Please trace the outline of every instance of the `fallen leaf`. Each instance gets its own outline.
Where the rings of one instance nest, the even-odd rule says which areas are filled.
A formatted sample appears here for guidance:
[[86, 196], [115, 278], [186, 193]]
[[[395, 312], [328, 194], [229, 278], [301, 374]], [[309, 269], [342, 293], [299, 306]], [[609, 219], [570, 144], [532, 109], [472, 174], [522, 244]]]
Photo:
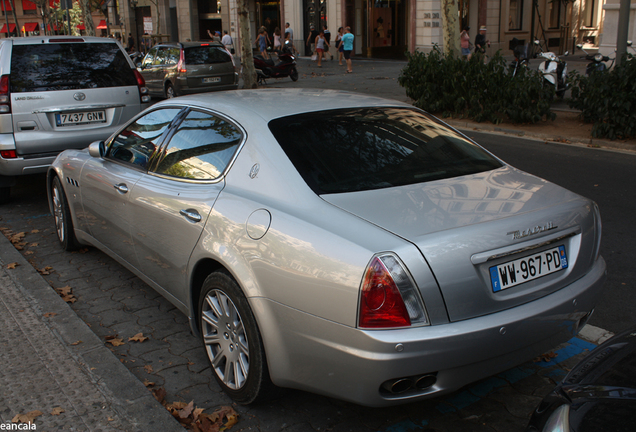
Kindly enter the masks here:
[[121, 338], [114, 338], [106, 341], [106, 342], [111, 344], [116, 347], [126, 344], [125, 343]]
[[38, 269], [36, 268], [38, 272], [42, 275], [49, 275], [51, 271], [54, 269], [50, 266], [47, 266], [43, 269]]
[[51, 312], [46, 312], [48, 313], [44, 313], [43, 315], [45, 318], [49, 318], [57, 315], [57, 313]]
[[72, 343], [69, 345], [75, 346], [80, 344], [84, 342], [80, 340], [77, 341]]
[[72, 289], [70, 286], [66, 286], [64, 287], [55, 289], [58, 294], [62, 296], [69, 295], [72, 293]]
[[43, 413], [42, 412], [38, 410], [34, 410], [29, 412], [25, 414], [18, 414], [12, 418], [12, 423], [32, 423], [36, 417], [43, 415]]
[[30, 250], [28, 251], [27, 252], [26, 250], [25, 255], [29, 255], [34, 254], [34, 252]]
[[542, 355], [534, 359], [533, 362], [541, 362], [541, 361], [545, 362], [549, 362], [554, 358], [558, 356], [559, 355], [553, 352], [549, 352], [549, 353], [542, 354]]
[[155, 385], [155, 383], [150, 381], [147, 379], [145, 379], [143, 383], [146, 387], [151, 387]]
[[154, 371], [151, 365], [145, 365], [144, 368], [147, 373], [153, 373]]
[[161, 388], [153, 390], [152, 391], [153, 395], [158, 402], [164, 404], [164, 400], [167, 392], [166, 392], [165, 388], [161, 387]]
[[182, 419], [188, 418], [192, 413], [194, 409], [194, 401], [192, 400], [191, 402], [181, 409], [179, 411], [179, 417]]
[[128, 341], [140, 342], [140, 343], [146, 340], [148, 340], [148, 337], [143, 336], [143, 333], [140, 332], [133, 336], [128, 338]]
[[32, 247], [36, 247], [39, 246], [39, 243], [32, 243], [28, 246]]
[[59, 407], [54, 407], [50, 414], [53, 415], [60, 415], [60, 414], [65, 412], [65, 410], [63, 408]]
[[7, 269], [14, 269], [18, 267], [20, 265], [16, 262], [12, 262], [14, 263], [11, 263], [7, 265]]

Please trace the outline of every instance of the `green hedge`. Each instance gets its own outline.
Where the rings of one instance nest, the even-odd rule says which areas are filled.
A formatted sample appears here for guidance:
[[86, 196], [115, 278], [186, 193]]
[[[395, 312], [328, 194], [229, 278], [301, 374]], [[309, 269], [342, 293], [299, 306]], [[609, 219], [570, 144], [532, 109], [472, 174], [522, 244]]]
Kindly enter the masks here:
[[469, 118], [479, 122], [488, 121], [497, 124], [505, 120], [517, 123], [535, 123], [545, 119], [553, 120], [556, 116], [549, 108], [555, 90], [550, 86], [544, 86], [542, 75], [537, 71], [522, 67], [514, 77], [509, 73], [509, 64], [498, 51], [492, 59], [486, 63], [481, 55], [473, 55], [469, 62], [452, 54], [445, 57], [436, 46], [430, 53], [426, 54], [421, 52], [407, 53], [408, 62], [398, 78], [399, 84], [405, 88], [407, 96], [414, 100], [414, 105], [429, 112], [440, 113], [444, 117], [451, 117]]
[[592, 136], [599, 138], [624, 139], [636, 137], [636, 57], [628, 53], [623, 58], [620, 66], [616, 66], [609, 71], [601, 72], [593, 72], [589, 77], [581, 75], [574, 71], [569, 74], [568, 79], [572, 86], [571, 98], [569, 102], [570, 107], [581, 110], [584, 121], [593, 123]]

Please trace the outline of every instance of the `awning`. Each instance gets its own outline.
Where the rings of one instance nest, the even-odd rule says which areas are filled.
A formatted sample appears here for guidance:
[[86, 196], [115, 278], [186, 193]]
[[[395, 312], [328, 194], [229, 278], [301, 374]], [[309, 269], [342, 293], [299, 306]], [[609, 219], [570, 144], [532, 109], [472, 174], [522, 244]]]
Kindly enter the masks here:
[[80, 30], [85, 30], [85, 25], [83, 24], [79, 24], [78, 26], [77, 24], [77, 29]]
[[3, 5], [4, 9], [2, 10], [7, 11], [12, 11], [11, 4], [12, 3], [8, 0], [3, 0], [1, 1], [5, 4]]
[[26, 32], [32, 32], [37, 30], [38, 28], [38, 23], [34, 23], [33, 22], [29, 23], [25, 23], [23, 27], [23, 31]]
[[99, 25], [95, 28], [98, 29], [107, 29], [107, 25], [105, 20], [100, 20]]
[[28, 0], [23, 0], [22, 3], [22, 9], [25, 10], [36, 10], [37, 8], [36, 4]]
[[[11, 23], [9, 25], [9, 32], [11, 33], [15, 32], [16, 26], [15, 24]], [[5, 23], [0, 30], [0, 33], [7, 33], [7, 28]]]

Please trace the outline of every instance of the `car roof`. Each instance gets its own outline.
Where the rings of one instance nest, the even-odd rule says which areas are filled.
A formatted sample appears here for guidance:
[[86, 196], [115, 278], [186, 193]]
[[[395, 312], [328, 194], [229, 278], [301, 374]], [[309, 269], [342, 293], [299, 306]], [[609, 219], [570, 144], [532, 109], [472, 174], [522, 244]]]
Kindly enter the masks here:
[[381, 98], [353, 92], [335, 90], [291, 88], [287, 89], [271, 88], [272, 89], [238, 90], [205, 93], [171, 99], [160, 102], [155, 106], [180, 104], [200, 107], [214, 110], [229, 116], [243, 125], [247, 125], [256, 116], [266, 122], [278, 118], [296, 114], [334, 109], [370, 107], [398, 107], [413, 108], [413, 106], [399, 101]]
[[18, 37], [9, 38], [14, 44], [36, 44], [45, 43], [68, 42], [77, 42], [100, 43], [117, 43], [116, 39], [91, 36], [79, 36], [56, 35], [50, 36], [40, 36]]
[[211, 41], [190, 41], [186, 42], [167, 42], [159, 43], [153, 46], [163, 46], [178, 47], [182, 47], [186, 48], [200, 46], [204, 45], [224, 48], [224, 45], [219, 42]]

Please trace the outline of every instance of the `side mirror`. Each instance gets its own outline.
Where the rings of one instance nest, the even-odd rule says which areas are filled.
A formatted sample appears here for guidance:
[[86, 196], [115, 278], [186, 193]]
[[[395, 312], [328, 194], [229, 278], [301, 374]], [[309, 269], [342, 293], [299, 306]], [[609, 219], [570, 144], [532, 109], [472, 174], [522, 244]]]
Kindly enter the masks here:
[[88, 146], [89, 153], [92, 157], [99, 158], [103, 157], [105, 153], [105, 145], [104, 141], [96, 141], [92, 143]]
[[583, 50], [583, 45], [581, 44], [577, 44], [576, 47], [581, 50], [582, 48]]
[[627, 41], [627, 46], [630, 47], [632, 46], [632, 41], [630, 40]]
[[534, 41], [534, 44], [538, 46], [539, 44], [540, 46], [540, 42], [538, 39]]
[[567, 49], [566, 52], [562, 55], [564, 56], [568, 56], [569, 55], [569, 51]]

